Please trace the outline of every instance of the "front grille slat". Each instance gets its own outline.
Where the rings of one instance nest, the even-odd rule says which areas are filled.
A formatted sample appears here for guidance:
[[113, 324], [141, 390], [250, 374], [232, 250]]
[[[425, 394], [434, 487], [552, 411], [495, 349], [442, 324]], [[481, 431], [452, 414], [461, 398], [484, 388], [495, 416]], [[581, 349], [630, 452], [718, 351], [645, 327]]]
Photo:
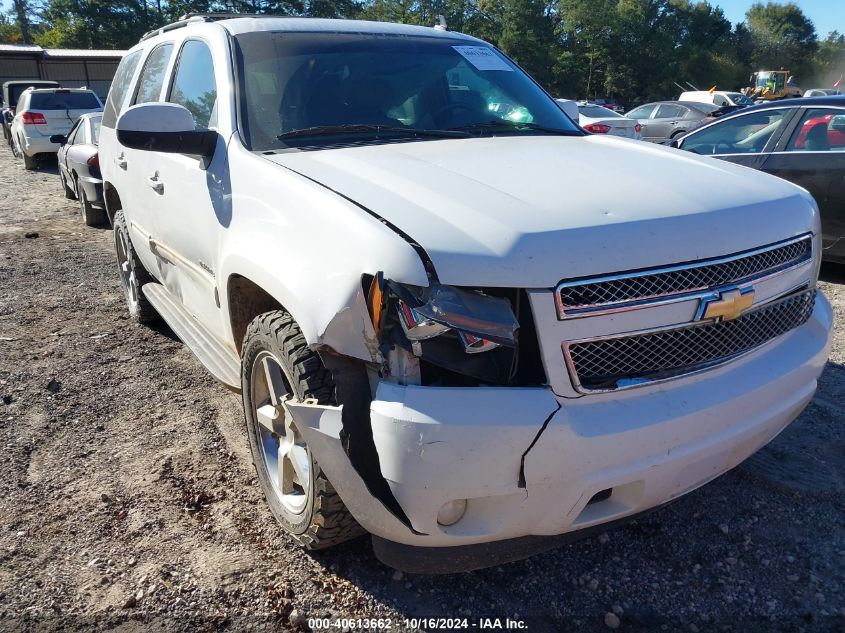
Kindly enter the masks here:
[[556, 290], [558, 311], [558, 317], [562, 319], [578, 316], [588, 316], [607, 310], [614, 310], [642, 302], [647, 303], [656, 299], [683, 295], [712, 288], [743, 283], [784, 270], [808, 261], [812, 258], [812, 238], [808, 235], [797, 239], [737, 255], [658, 270], [648, 270], [606, 277], [562, 282]]
[[755, 348], [805, 323], [811, 315], [815, 299], [815, 289], [800, 292], [767, 304], [734, 320], [694, 324], [678, 328], [565, 345], [565, 353], [577, 386], [583, 391], [611, 390], [689, 373], [718, 364]]

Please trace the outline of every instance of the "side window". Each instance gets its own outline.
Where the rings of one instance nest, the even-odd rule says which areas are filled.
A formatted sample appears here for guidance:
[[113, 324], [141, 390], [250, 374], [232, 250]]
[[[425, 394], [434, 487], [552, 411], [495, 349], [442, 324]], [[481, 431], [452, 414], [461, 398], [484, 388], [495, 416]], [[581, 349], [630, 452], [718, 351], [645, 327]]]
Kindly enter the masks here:
[[811, 108], [804, 112], [800, 122], [787, 146], [785, 151], [845, 151], [845, 111], [829, 109]]
[[139, 78], [137, 92], [133, 104], [137, 104], [158, 101], [164, 81], [166, 68], [173, 48], [172, 44], [168, 43], [159, 45], [150, 53], [145, 63]]
[[97, 117], [89, 119], [90, 125], [90, 142], [94, 144], [98, 144], [99, 140], [99, 133], [102, 119]]
[[641, 120], [648, 119], [654, 111], [657, 106], [653, 104], [641, 106], [633, 110], [626, 115], [629, 119], [630, 118]]
[[183, 46], [178, 61], [178, 65], [168, 101], [185, 106], [193, 115], [196, 128], [217, 127], [217, 93], [211, 54], [206, 44], [198, 40], [187, 40]]
[[688, 111], [682, 106], [671, 104], [661, 104], [658, 108], [655, 118], [659, 119], [674, 118], [682, 118]]
[[746, 114], [718, 122], [688, 136], [681, 145], [682, 149], [705, 155], [716, 155], [750, 153], [761, 153], [769, 140], [781, 124], [789, 111], [785, 109], [774, 109]]
[[121, 111], [122, 105], [130, 86], [130, 83], [141, 57], [143, 50], [138, 50], [125, 56], [121, 61], [116, 71], [106, 102], [103, 117], [103, 125], [111, 128], [115, 127], [116, 121]]

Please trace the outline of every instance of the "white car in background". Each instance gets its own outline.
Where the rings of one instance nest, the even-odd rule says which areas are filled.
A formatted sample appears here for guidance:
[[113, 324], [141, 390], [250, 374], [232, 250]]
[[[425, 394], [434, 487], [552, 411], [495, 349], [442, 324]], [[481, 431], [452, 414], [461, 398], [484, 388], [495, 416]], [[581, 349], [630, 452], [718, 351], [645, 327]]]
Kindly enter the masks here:
[[50, 137], [56, 135], [67, 135], [79, 117], [85, 113], [102, 111], [103, 105], [99, 98], [91, 89], [46, 88], [25, 90], [18, 101], [16, 113], [11, 125], [12, 147], [16, 156], [21, 157], [27, 170], [35, 169], [37, 155], [57, 152], [61, 144], [53, 142]]
[[642, 127], [637, 120], [628, 118], [609, 109], [592, 103], [578, 102], [579, 125], [587, 131], [596, 134], [605, 134], [638, 140], [642, 140]]
[[746, 96], [738, 92], [714, 91], [688, 91], [683, 93], [679, 96], [678, 101], [688, 101], [712, 104], [719, 106], [749, 106], [754, 105], [753, 100]]

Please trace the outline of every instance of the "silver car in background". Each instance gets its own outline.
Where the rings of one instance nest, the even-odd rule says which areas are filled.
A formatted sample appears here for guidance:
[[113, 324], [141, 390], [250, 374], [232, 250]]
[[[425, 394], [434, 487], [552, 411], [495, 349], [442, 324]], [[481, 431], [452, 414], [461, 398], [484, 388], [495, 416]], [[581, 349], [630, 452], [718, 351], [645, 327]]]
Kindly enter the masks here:
[[102, 177], [100, 171], [98, 148], [100, 126], [103, 113], [94, 112], [80, 116], [67, 135], [53, 135], [50, 140], [61, 145], [57, 153], [59, 173], [65, 195], [69, 199], [79, 200], [81, 217], [87, 226], [97, 226], [103, 224], [106, 220]]
[[665, 101], [651, 103], [640, 106], [626, 113], [626, 117], [637, 120], [642, 127], [642, 136], [644, 140], [659, 143], [678, 137], [699, 126], [700, 122], [717, 109], [716, 105], [687, 101]]

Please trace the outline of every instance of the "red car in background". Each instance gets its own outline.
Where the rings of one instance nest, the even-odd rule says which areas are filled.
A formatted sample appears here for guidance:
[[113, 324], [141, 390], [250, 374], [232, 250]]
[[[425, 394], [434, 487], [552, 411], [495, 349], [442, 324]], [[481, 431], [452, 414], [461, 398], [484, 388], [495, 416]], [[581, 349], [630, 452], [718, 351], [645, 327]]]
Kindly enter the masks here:
[[[818, 127], [826, 131], [827, 143], [831, 150], [836, 149], [845, 149], [845, 114], [841, 115], [828, 114], [823, 116], [807, 119], [798, 131], [794, 144], [795, 149], [810, 150], [806, 146], [807, 138], [811, 131]], [[822, 135], [821, 130], [818, 135]]]

